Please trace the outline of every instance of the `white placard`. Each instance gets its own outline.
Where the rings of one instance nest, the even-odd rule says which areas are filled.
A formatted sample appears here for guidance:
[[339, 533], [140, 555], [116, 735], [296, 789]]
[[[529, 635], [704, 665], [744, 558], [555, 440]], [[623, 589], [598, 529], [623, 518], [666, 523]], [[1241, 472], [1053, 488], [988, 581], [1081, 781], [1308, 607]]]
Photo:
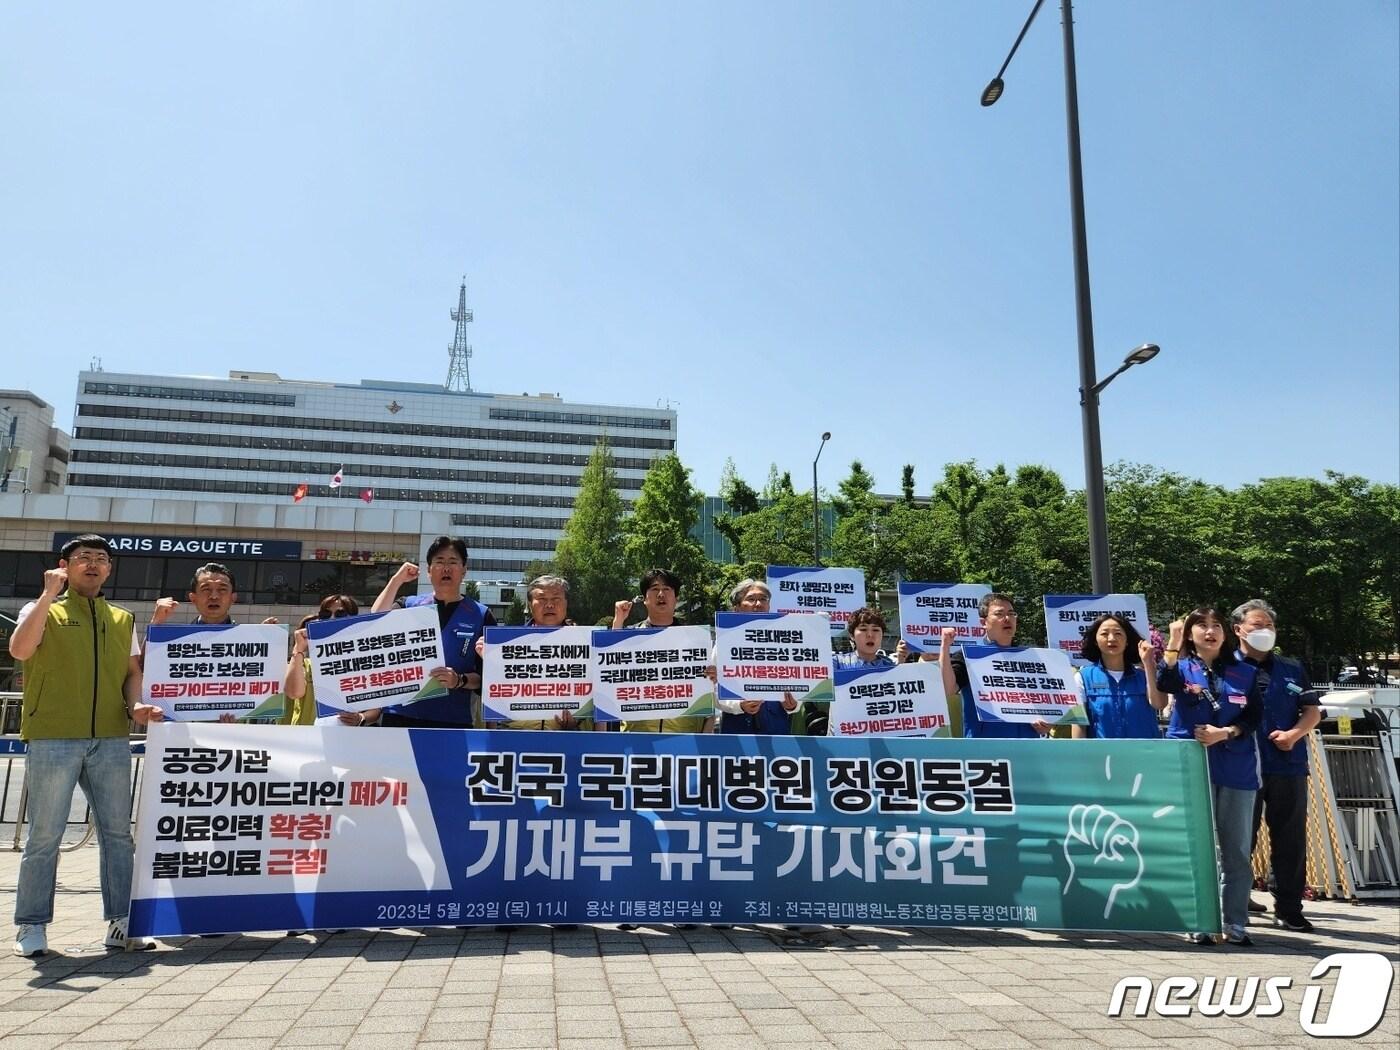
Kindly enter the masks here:
[[938, 663], [930, 661], [917, 661], [899, 665], [836, 667], [834, 674], [835, 699], [830, 709], [829, 736], [951, 737], [949, 714]]
[[941, 632], [946, 627], [955, 628], [957, 645], [981, 642], [986, 633], [979, 616], [980, 601], [993, 590], [987, 584], [901, 582], [898, 586], [901, 636], [912, 651], [939, 653]]
[[196, 624], [182, 625], [160, 624], [148, 627], [142, 682], [142, 700], [161, 709], [169, 720], [212, 721], [227, 713], [241, 718], [256, 717], [260, 709], [279, 709], [288, 654], [288, 626], [283, 624]]
[[800, 567], [771, 565], [766, 568], [767, 581], [771, 594], [770, 611], [778, 613], [824, 613], [829, 617], [831, 634], [842, 634], [853, 614], [866, 605], [866, 589], [864, 571], [858, 568], [836, 567]]
[[307, 625], [313, 681], [318, 705], [345, 710], [360, 710], [405, 704], [445, 693], [446, 688], [428, 675], [432, 669], [445, 666], [437, 608], [433, 603], [354, 617], [312, 621]]
[[484, 721], [548, 720], [565, 710], [578, 719], [592, 715], [592, 626], [486, 627], [482, 666], [483, 682], [483, 717]]
[[594, 689], [594, 718], [598, 722], [707, 717], [714, 713], [714, 689], [707, 673], [710, 658], [711, 636], [707, 626], [677, 626], [623, 630], [597, 630], [593, 631]]
[[1088, 724], [1080, 688], [1067, 654], [1061, 651], [1047, 648], [1019, 647], [967, 646], [963, 649], [969, 682], [979, 718], [987, 722], [1030, 723], [1043, 720], [1052, 724]]
[[756, 614], [720, 613], [717, 617], [716, 647], [717, 687], [720, 698], [742, 700], [779, 700], [789, 693], [800, 701], [829, 702], [832, 698], [830, 629], [824, 614], [798, 613], [778, 613]]
[[1148, 639], [1150, 631], [1145, 594], [1116, 593], [1104, 595], [1044, 595], [1044, 604], [1048, 646], [1066, 653], [1077, 667], [1085, 663], [1080, 654], [1084, 631], [1100, 616], [1111, 613], [1130, 622], [1144, 640]]

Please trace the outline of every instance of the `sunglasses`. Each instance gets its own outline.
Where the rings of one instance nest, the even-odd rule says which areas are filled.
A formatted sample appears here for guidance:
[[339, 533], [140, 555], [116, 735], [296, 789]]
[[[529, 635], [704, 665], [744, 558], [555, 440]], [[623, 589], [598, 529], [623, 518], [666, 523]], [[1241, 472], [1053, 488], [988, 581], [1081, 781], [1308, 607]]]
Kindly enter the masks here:
[[350, 617], [352, 614], [347, 610], [342, 608], [331, 612], [320, 612], [317, 616], [317, 620], [323, 620]]

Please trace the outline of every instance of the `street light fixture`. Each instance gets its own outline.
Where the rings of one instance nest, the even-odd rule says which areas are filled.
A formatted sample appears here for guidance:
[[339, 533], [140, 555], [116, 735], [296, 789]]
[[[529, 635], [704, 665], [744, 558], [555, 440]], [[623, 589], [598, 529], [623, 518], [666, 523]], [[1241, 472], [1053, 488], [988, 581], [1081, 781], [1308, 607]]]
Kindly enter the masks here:
[[[1129, 353], [1124, 359], [1122, 364], [1112, 373], [1092, 387], [1090, 393], [1096, 399], [1101, 391], [1119, 375], [1134, 365], [1144, 364], [1152, 360], [1160, 351], [1160, 346], [1149, 343], [1140, 346]], [[1084, 393], [1081, 389], [1081, 402], [1084, 398]]]
[[815, 566], [821, 566], [821, 543], [820, 520], [817, 476], [817, 465], [825, 444], [831, 439], [831, 432], [823, 432], [817, 454], [813, 462], [813, 485], [812, 489], [814, 534], [814, 562]]
[[[1132, 353], [1130, 361], [1101, 384], [1096, 381], [1096, 373], [1087, 249], [1072, 10], [1071, 0], [1061, 0], [1070, 195], [1083, 438], [1086, 508], [1088, 516], [1092, 589], [1097, 593], [1112, 592], [1111, 563], [1109, 551], [1097, 395], [1108, 382], [1128, 366], [1155, 357], [1156, 347], [1148, 353], [1149, 344]], [[1045, 0], [1037, 0], [996, 77], [983, 89], [981, 106], [992, 106], [1004, 93], [1003, 75]]]

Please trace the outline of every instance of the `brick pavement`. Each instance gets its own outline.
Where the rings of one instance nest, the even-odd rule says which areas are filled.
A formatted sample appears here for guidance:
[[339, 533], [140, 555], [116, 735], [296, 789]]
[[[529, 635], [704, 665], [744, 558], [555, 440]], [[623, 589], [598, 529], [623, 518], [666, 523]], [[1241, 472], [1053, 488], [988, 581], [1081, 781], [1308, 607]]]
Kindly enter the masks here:
[[[668, 1046], [736, 1050], [773, 1046], [849, 1050], [977, 1047], [1082, 1050], [1141, 1047], [1206, 1048], [1324, 1045], [1303, 1033], [1297, 1020], [1303, 987], [1316, 960], [1336, 951], [1381, 951], [1398, 963], [1400, 906], [1320, 903], [1310, 908], [1320, 932], [1310, 937], [1256, 928], [1256, 949], [1198, 948], [1170, 936], [1060, 934], [1006, 930], [876, 929], [823, 930], [789, 945], [781, 931], [755, 928], [679, 930], [657, 926], [629, 934], [607, 927], [396, 931], [164, 940], [158, 952], [104, 953], [94, 846], [63, 856], [50, 956], [39, 961], [0, 955], [0, 1045], [6, 1050], [141, 1048], [261, 1050], [284, 1046], [400, 1050], [408, 1047], [614, 1049]], [[1115, 981], [1126, 976], [1286, 976], [1293, 980], [1278, 1017], [1110, 1018], [1105, 1012]], [[1400, 1043], [1400, 988], [1395, 988], [1382, 1024], [1360, 1043], [1392, 1047]], [[0, 906], [7, 921], [12, 913], [18, 853], [0, 850]]]

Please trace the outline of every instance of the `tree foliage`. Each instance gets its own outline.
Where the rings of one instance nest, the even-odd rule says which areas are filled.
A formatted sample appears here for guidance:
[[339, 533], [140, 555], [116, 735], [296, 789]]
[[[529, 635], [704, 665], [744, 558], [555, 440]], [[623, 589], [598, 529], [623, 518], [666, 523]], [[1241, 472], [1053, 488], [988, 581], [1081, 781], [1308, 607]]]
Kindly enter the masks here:
[[713, 570], [703, 548], [691, 533], [699, 519], [703, 497], [691, 484], [688, 470], [673, 452], [654, 461], [645, 478], [632, 514], [623, 527], [626, 563], [633, 577], [638, 578], [650, 568], [665, 568], [679, 576], [683, 584], [679, 600], [683, 619], [708, 618], [706, 582]]
[[623, 520], [625, 505], [617, 491], [612, 458], [605, 441], [599, 440], [582, 475], [573, 511], [557, 544], [552, 569], [570, 581], [569, 609], [571, 618], [580, 623], [596, 623], [610, 616], [614, 602], [621, 596], [631, 596], [636, 582], [630, 579], [623, 547]]

